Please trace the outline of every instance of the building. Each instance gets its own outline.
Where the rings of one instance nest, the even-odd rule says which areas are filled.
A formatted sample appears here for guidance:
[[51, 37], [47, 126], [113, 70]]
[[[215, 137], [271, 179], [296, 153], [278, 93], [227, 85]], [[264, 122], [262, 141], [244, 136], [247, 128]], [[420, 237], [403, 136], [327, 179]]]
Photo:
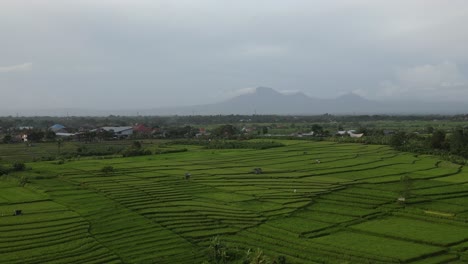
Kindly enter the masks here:
[[195, 134], [197, 135], [195, 135], [198, 139], [198, 137], [209, 136], [212, 134], [208, 132], [207, 131], [205, 128], [199, 128], [199, 132]]
[[148, 135], [152, 134], [153, 130], [154, 129], [144, 126], [146, 125], [140, 124], [136, 124], [133, 128], [134, 133], [144, 135]]
[[54, 124], [53, 126], [49, 127], [49, 130], [57, 134], [58, 133], [68, 133], [68, 132], [65, 127], [66, 126], [64, 126], [60, 124]]
[[349, 132], [349, 136], [353, 138], [360, 138], [364, 136], [364, 133], [357, 134], [352, 132]]
[[353, 138], [360, 138], [364, 136], [364, 133], [356, 133], [356, 130], [349, 130], [347, 131], [337, 131], [336, 135], [344, 136], [348, 135]]
[[102, 127], [101, 129], [108, 132], [112, 132], [115, 138], [127, 138], [132, 135], [133, 135], [133, 127], [129, 126], [122, 126], [120, 127]]

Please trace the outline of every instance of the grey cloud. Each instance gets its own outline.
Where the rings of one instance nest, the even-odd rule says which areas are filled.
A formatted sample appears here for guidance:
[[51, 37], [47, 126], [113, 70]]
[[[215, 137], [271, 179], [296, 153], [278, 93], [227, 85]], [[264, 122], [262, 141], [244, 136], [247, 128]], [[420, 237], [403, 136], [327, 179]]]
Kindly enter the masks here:
[[[36, 1], [16, 0], [0, 2], [0, 56], [3, 67], [29, 61], [39, 66], [26, 75], [0, 74], [0, 91], [20, 90], [34, 94], [41, 93], [46, 100], [29, 100], [31, 106], [45, 107], [55, 104], [64, 104], [73, 107], [111, 108], [116, 105], [129, 106], [137, 104], [142, 107], [199, 104], [219, 101], [237, 94], [237, 90], [247, 87], [267, 86], [280, 90], [301, 91], [315, 97], [333, 97], [353, 90], [370, 97], [383, 99], [403, 94], [416, 98], [421, 97], [415, 92], [423, 89], [450, 90], [453, 94], [462, 94], [468, 70], [468, 33], [462, 26], [468, 23], [468, 2], [459, 0], [450, 1], [440, 0], [391, 1], [377, 0], [324, 1], [293, 0], [246, 0], [232, 1], [210, 0], [135, 0], [72, 1], [52, 0]], [[422, 85], [419, 74], [429, 80], [441, 73], [439, 84]], [[0, 97], [0, 105], [16, 106], [19, 99]], [[450, 67], [455, 67], [458, 78], [450, 75]], [[438, 92], [426, 92], [426, 97], [437, 96]], [[427, 70], [423, 65], [432, 65]]]
[[32, 65], [32, 63], [30, 62], [25, 63], [16, 65], [6, 66], [0, 67], [0, 73], [19, 72], [23, 72], [32, 70], [33, 63]]
[[427, 64], [396, 70], [394, 79], [381, 82], [378, 89], [368, 90], [359, 89], [354, 92], [368, 97], [382, 99], [388, 98], [392, 99], [411, 98], [416, 98], [428, 100], [452, 100], [457, 101], [462, 100], [468, 96], [468, 80], [465, 75], [461, 72], [457, 64], [447, 61], [437, 64]]

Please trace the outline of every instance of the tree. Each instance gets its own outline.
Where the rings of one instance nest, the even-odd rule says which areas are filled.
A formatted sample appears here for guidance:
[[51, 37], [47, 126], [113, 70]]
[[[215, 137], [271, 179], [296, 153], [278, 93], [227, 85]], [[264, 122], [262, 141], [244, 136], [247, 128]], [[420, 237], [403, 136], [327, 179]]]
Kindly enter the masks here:
[[468, 136], [464, 133], [463, 129], [456, 129], [452, 134], [449, 139], [450, 152], [460, 155], [465, 156], [468, 154], [468, 149], [467, 151], [468, 143]]
[[48, 140], [54, 140], [56, 137], [56, 133], [50, 130], [48, 130], [45, 134], [45, 138]]
[[12, 165], [13, 172], [14, 171], [24, 171], [26, 168], [25, 164], [22, 162], [14, 162]]
[[183, 127], [171, 127], [167, 128], [166, 133], [166, 137], [173, 138], [191, 138], [195, 136], [198, 130], [197, 129], [190, 126], [185, 126]]
[[91, 132], [88, 131], [84, 133], [82, 137], [83, 138], [85, 142], [90, 142], [95, 141], [98, 135], [95, 131]]
[[44, 132], [40, 131], [32, 131], [27, 134], [29, 142], [30, 141], [37, 142], [42, 140], [44, 138], [45, 134]]
[[114, 137], [114, 133], [111, 131], [101, 130], [96, 133], [96, 137], [100, 139], [101, 140], [109, 140], [113, 138]]
[[313, 124], [311, 128], [311, 129], [314, 133], [315, 134], [322, 134], [323, 130], [323, 127], [319, 125], [315, 124]]
[[400, 147], [404, 145], [406, 141], [406, 133], [404, 132], [398, 132], [394, 134], [391, 137], [389, 142], [390, 146], [395, 147]]
[[225, 125], [222, 125], [216, 128], [212, 131], [214, 136], [220, 137], [229, 138], [239, 133], [238, 129], [235, 126], [228, 124]]
[[12, 140], [12, 136], [10, 135], [5, 135], [2, 140], [3, 143], [10, 143]]
[[445, 148], [445, 141], [446, 135], [445, 131], [440, 130], [436, 130], [432, 135], [430, 143], [432, 148], [441, 149]]
[[63, 139], [59, 138], [58, 140], [57, 138], [57, 150], [59, 156], [61, 152], [62, 143], [63, 145]]
[[132, 146], [133, 148], [138, 150], [142, 148], [142, 145], [140, 141], [133, 141]]
[[9, 171], [8, 168], [7, 168], [0, 164], [0, 176], [6, 174], [8, 174]]
[[426, 129], [425, 129], [428, 134], [432, 134], [434, 132], [434, 128], [431, 126], [427, 126]]

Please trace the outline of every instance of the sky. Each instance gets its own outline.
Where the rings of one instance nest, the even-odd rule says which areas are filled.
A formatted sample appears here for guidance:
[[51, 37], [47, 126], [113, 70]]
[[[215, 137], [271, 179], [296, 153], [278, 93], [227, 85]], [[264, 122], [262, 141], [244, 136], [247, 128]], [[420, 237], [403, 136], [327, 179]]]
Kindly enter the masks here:
[[464, 101], [468, 96], [468, 2], [464, 0], [287, 0], [99, 0], [15, 0], [0, 2], [0, 109], [45, 108], [65, 108], [114, 109], [146, 108], [213, 103], [247, 92], [258, 86], [270, 87], [285, 93], [300, 91], [310, 96], [321, 98], [332, 98], [351, 92], [373, 100]]

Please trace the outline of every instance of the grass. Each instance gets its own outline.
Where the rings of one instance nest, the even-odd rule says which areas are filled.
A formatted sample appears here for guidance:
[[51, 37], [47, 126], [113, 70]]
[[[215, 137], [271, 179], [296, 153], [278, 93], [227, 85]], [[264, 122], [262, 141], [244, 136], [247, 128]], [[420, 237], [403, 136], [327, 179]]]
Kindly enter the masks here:
[[425, 245], [396, 239], [369, 235], [351, 232], [338, 232], [329, 236], [325, 236], [314, 239], [314, 243], [323, 244], [339, 250], [356, 252], [356, 255], [362, 254], [362, 256], [375, 256], [375, 260], [380, 261], [384, 261], [407, 262], [411, 260], [416, 260], [425, 256], [438, 253], [443, 251], [443, 248], [429, 245]]
[[448, 246], [460, 243], [467, 239], [468, 225], [460, 225], [455, 223], [451, 225], [449, 224], [418, 220], [414, 219], [392, 217], [392, 218], [374, 220], [358, 224], [351, 227], [353, 229], [358, 230], [363, 232], [374, 233], [394, 238], [402, 238], [412, 241], [443, 246]]
[[[282, 140], [283, 147], [261, 150], [244, 149], [226, 150], [209, 150], [195, 146], [170, 145], [173, 149], [188, 148], [186, 152], [126, 158], [100, 159], [96, 158], [72, 159], [59, 166], [55, 161], [27, 162], [29, 170], [2, 177], [0, 184], [0, 250], [8, 263], [199, 263], [206, 259], [205, 251], [211, 237], [219, 235], [232, 246], [242, 251], [259, 248], [271, 256], [284, 255], [290, 263], [439, 263], [466, 259], [466, 242], [468, 238], [468, 228], [465, 223], [468, 218], [467, 187], [463, 185], [464, 169], [429, 156], [418, 156], [394, 151], [384, 146]], [[402, 189], [400, 178], [406, 175], [412, 178], [411, 195], [405, 204], [396, 203]], [[22, 156], [24, 145], [15, 150], [11, 145], [0, 145], [0, 153], [3, 147], [8, 155]], [[36, 145], [37, 153], [52, 151], [52, 146]], [[16, 178], [26, 176], [31, 181], [22, 188]], [[106, 174], [99, 171], [105, 166], [113, 166], [114, 172]], [[252, 169], [262, 167], [263, 174], [253, 174]], [[23, 210], [22, 216], [13, 216], [13, 210]], [[157, 149], [158, 145], [147, 142], [147, 147]], [[184, 178], [186, 172], [192, 173], [189, 181]]]

